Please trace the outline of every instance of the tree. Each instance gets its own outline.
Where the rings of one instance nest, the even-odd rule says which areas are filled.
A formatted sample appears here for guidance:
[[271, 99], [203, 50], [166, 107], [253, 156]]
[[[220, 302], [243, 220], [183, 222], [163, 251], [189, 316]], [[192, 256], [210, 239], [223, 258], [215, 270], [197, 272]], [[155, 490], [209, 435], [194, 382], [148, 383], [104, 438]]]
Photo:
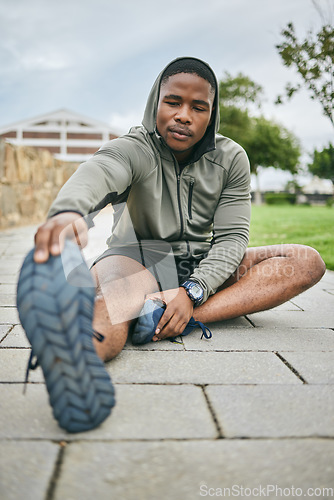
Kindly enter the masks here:
[[[326, 22], [322, 10], [316, 2], [313, 2], [321, 16], [324, 23], [320, 30], [315, 34], [310, 30], [304, 39], [300, 41], [297, 38], [294, 25], [291, 21], [281, 32], [283, 39], [282, 43], [276, 46], [284, 64], [295, 69], [303, 81], [303, 85], [309, 92], [312, 99], [316, 100], [321, 104], [324, 115], [328, 117], [334, 127], [334, 27], [330, 22]], [[302, 84], [293, 85], [288, 83], [285, 89], [286, 98], [291, 98], [302, 86]], [[278, 96], [276, 103], [283, 103], [282, 96]]]
[[291, 132], [279, 124], [268, 120], [261, 116], [253, 119], [252, 130], [249, 136], [249, 142], [247, 146], [247, 150], [252, 167], [252, 170], [255, 174], [259, 166], [266, 167], [272, 167], [290, 171], [292, 174], [296, 174], [298, 171], [300, 152], [300, 147], [298, 142]]
[[248, 77], [242, 73], [238, 73], [236, 77], [232, 77], [230, 73], [225, 72], [224, 76], [219, 85], [220, 124], [220, 132], [242, 144], [248, 143], [248, 137], [251, 132], [252, 120], [250, 113], [250, 105], [260, 109], [263, 93], [263, 88]]
[[262, 97], [264, 92], [262, 87], [247, 76], [239, 72], [235, 78], [229, 72], [225, 72], [225, 77], [221, 80], [222, 84], [219, 89], [219, 94], [220, 104], [224, 106], [234, 106], [240, 108], [248, 108], [251, 102], [260, 108]]
[[298, 142], [294, 135], [281, 125], [266, 119], [262, 116], [253, 118], [251, 132], [248, 137], [248, 143], [245, 147], [249, 157], [251, 166], [251, 171], [256, 175], [257, 188], [256, 201], [260, 202], [259, 191], [260, 193], [259, 180], [259, 167], [272, 167], [283, 170], [287, 170], [294, 174], [298, 173], [300, 152], [300, 147]]
[[328, 147], [323, 149], [322, 151], [314, 150], [313, 155], [313, 159], [312, 163], [308, 164], [309, 171], [313, 174], [318, 176], [318, 177], [331, 180], [334, 185], [334, 146], [330, 143]]
[[249, 78], [239, 73], [235, 79], [226, 72], [225, 79], [221, 80], [219, 92], [220, 100], [220, 132], [234, 140], [244, 147], [249, 157], [251, 168], [257, 179], [257, 189], [256, 202], [260, 201], [259, 180], [259, 167], [273, 167], [289, 171], [293, 173], [297, 173], [300, 154], [299, 143], [292, 133], [282, 126], [261, 116], [252, 116], [249, 109], [250, 104], [255, 104], [260, 108], [263, 89]]

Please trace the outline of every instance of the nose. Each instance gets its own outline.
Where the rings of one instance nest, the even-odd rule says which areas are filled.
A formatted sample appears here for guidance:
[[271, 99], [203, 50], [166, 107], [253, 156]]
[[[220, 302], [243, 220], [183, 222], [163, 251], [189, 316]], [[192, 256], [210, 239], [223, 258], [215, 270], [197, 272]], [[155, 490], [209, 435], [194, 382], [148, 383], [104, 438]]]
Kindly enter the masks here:
[[185, 105], [182, 105], [177, 108], [177, 111], [174, 118], [175, 118], [175, 121], [182, 123], [187, 124], [191, 123], [191, 115], [189, 107]]

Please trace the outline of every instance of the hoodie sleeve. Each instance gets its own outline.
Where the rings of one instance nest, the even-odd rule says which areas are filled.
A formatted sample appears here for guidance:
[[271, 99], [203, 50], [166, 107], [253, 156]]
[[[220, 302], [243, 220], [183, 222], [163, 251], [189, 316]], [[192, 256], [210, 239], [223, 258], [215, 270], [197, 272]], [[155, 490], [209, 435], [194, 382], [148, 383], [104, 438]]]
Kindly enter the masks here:
[[131, 154], [128, 140], [120, 138], [109, 142], [102, 147], [91, 159], [81, 165], [60, 190], [48, 213], [48, 217], [52, 217], [58, 213], [66, 211], [72, 211], [77, 212], [84, 216], [93, 212], [100, 210], [109, 203], [113, 203], [123, 201], [126, 197], [133, 179], [133, 175]]
[[250, 212], [250, 170], [249, 161], [245, 152], [241, 150], [237, 154], [233, 160], [226, 185], [222, 191], [214, 216], [213, 223], [213, 235], [212, 246], [206, 257], [200, 262], [199, 267], [195, 269], [190, 279], [200, 284], [204, 290], [204, 297], [202, 303], [206, 301], [231, 275], [236, 269], [242, 260], [248, 244], [249, 236]]

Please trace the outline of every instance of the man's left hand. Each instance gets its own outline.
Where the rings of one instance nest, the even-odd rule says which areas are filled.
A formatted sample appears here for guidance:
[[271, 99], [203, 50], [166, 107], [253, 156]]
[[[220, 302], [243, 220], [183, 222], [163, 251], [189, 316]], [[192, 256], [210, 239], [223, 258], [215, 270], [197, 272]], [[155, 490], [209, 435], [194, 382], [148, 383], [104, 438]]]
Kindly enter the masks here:
[[166, 308], [157, 326], [155, 334], [152, 340], [155, 341], [164, 339], [170, 337], [174, 337], [181, 334], [187, 325], [193, 313], [193, 309], [194, 305], [192, 300], [188, 296], [185, 289], [182, 287], [175, 289], [167, 290], [163, 292], [159, 292], [146, 296], [146, 299], [155, 299], [157, 298], [161, 300], [166, 304]]

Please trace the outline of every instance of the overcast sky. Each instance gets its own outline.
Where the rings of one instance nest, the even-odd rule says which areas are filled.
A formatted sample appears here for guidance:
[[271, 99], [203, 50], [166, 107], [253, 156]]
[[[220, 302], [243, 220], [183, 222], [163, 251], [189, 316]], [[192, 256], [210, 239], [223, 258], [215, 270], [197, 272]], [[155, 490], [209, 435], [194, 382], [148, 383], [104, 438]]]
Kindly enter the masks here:
[[[305, 91], [281, 107], [274, 106], [273, 102], [288, 81], [297, 81], [294, 71], [284, 67], [274, 46], [281, 41], [280, 30], [290, 21], [294, 22], [299, 35], [303, 36], [310, 29], [319, 27], [320, 19], [310, 0], [171, 0], [162, 2], [157, 0], [0, 0], [0, 126], [49, 112], [64, 107], [113, 125], [116, 131], [125, 132], [130, 126], [140, 124], [149, 90], [158, 73], [173, 58], [186, 55], [202, 58], [212, 66], [219, 78], [227, 71], [234, 75], [241, 71], [265, 88], [266, 99], [262, 111], [267, 117], [276, 119], [293, 132], [301, 141], [305, 151], [325, 146], [334, 139], [333, 129], [328, 119], [323, 116], [321, 106], [310, 99]], [[320, 0], [331, 4], [334, 0]]]

